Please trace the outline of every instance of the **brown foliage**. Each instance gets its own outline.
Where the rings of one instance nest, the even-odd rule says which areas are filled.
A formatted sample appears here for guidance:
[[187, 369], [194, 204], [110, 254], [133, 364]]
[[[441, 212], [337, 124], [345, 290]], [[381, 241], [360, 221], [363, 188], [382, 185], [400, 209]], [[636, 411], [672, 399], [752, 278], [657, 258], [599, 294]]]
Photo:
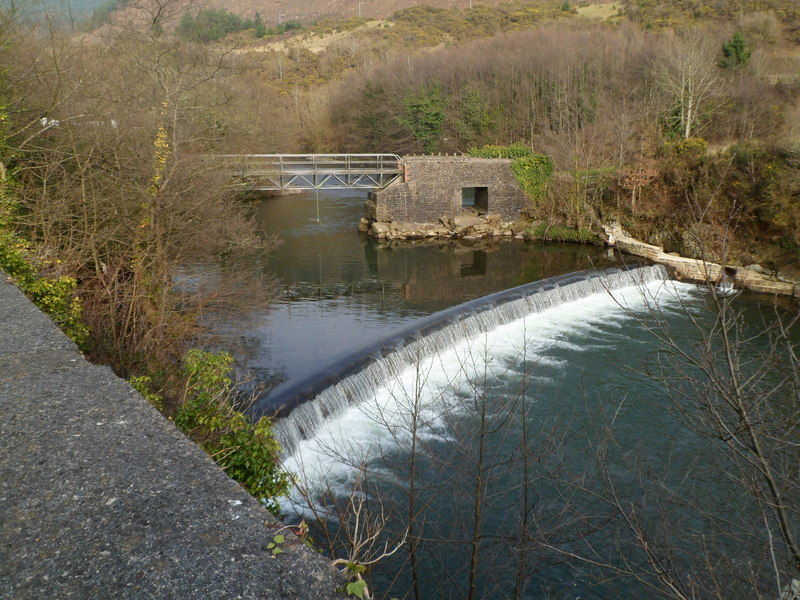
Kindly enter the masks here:
[[[91, 353], [125, 376], [148, 369], [164, 375], [176, 365], [188, 339], [197, 332], [199, 311], [211, 302], [219, 302], [224, 286], [210, 286], [211, 281], [239, 280], [245, 271], [236, 260], [267, 247], [256, 235], [242, 206], [224, 193], [225, 175], [197, 154], [214, 149], [230, 128], [224, 116], [233, 114], [231, 98], [223, 83], [232, 70], [226, 52], [181, 44], [158, 34], [157, 28], [124, 28], [107, 38], [82, 41], [53, 29], [47, 38], [35, 31], [15, 30], [14, 43], [4, 47], [9, 64], [11, 118], [9, 144], [13, 147], [19, 209], [15, 224], [43, 257], [57, 258], [60, 271], [77, 277], [86, 321], [91, 327]], [[186, 268], [192, 268], [194, 277], [185, 276]], [[198, 278], [199, 265], [208, 273]]]

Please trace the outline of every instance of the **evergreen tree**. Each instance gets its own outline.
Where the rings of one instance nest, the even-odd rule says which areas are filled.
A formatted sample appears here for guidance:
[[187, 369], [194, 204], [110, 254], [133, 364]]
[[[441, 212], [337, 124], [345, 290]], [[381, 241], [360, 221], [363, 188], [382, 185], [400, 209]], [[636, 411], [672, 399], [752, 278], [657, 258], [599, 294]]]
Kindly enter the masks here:
[[729, 70], [734, 70], [743, 67], [748, 61], [751, 55], [752, 50], [748, 47], [744, 38], [740, 32], [735, 32], [731, 40], [722, 45], [722, 50], [723, 56], [718, 63], [721, 68]]

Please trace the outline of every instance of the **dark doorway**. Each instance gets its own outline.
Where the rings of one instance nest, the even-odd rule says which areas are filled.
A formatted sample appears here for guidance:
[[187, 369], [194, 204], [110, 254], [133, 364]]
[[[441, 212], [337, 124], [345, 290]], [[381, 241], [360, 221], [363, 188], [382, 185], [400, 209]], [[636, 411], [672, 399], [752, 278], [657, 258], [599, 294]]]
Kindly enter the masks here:
[[462, 187], [462, 208], [467, 209], [473, 209], [480, 214], [484, 214], [489, 212], [488, 201], [488, 187]]

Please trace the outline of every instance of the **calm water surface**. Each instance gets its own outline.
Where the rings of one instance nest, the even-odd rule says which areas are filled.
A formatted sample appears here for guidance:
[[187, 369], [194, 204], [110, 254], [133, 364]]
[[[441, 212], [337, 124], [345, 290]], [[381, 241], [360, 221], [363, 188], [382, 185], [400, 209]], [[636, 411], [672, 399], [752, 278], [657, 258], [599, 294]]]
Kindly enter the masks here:
[[559, 274], [616, 264], [617, 258], [602, 248], [565, 244], [539, 244], [507, 239], [466, 242], [453, 240], [388, 243], [377, 241], [357, 231], [357, 223], [363, 212], [365, 194], [352, 191], [329, 191], [321, 194], [318, 204], [313, 191], [265, 199], [258, 206], [258, 217], [263, 233], [278, 236], [282, 244], [269, 258], [264, 268], [278, 280], [279, 300], [228, 323], [229, 336], [241, 339], [238, 363], [260, 379], [274, 383], [298, 378], [331, 364], [341, 355], [385, 335], [416, 318], [502, 289]]

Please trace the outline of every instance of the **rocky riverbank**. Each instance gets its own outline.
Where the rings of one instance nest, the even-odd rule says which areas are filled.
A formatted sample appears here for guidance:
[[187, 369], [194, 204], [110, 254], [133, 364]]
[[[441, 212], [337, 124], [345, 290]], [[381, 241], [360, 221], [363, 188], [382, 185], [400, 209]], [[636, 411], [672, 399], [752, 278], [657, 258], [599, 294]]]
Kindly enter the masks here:
[[367, 232], [372, 236], [379, 239], [397, 240], [429, 238], [445, 238], [478, 239], [487, 237], [506, 236], [521, 236], [524, 228], [517, 223], [503, 221], [499, 215], [493, 214], [465, 214], [460, 216], [442, 217], [436, 223], [426, 222], [394, 221], [372, 221], [362, 217], [358, 230]]

